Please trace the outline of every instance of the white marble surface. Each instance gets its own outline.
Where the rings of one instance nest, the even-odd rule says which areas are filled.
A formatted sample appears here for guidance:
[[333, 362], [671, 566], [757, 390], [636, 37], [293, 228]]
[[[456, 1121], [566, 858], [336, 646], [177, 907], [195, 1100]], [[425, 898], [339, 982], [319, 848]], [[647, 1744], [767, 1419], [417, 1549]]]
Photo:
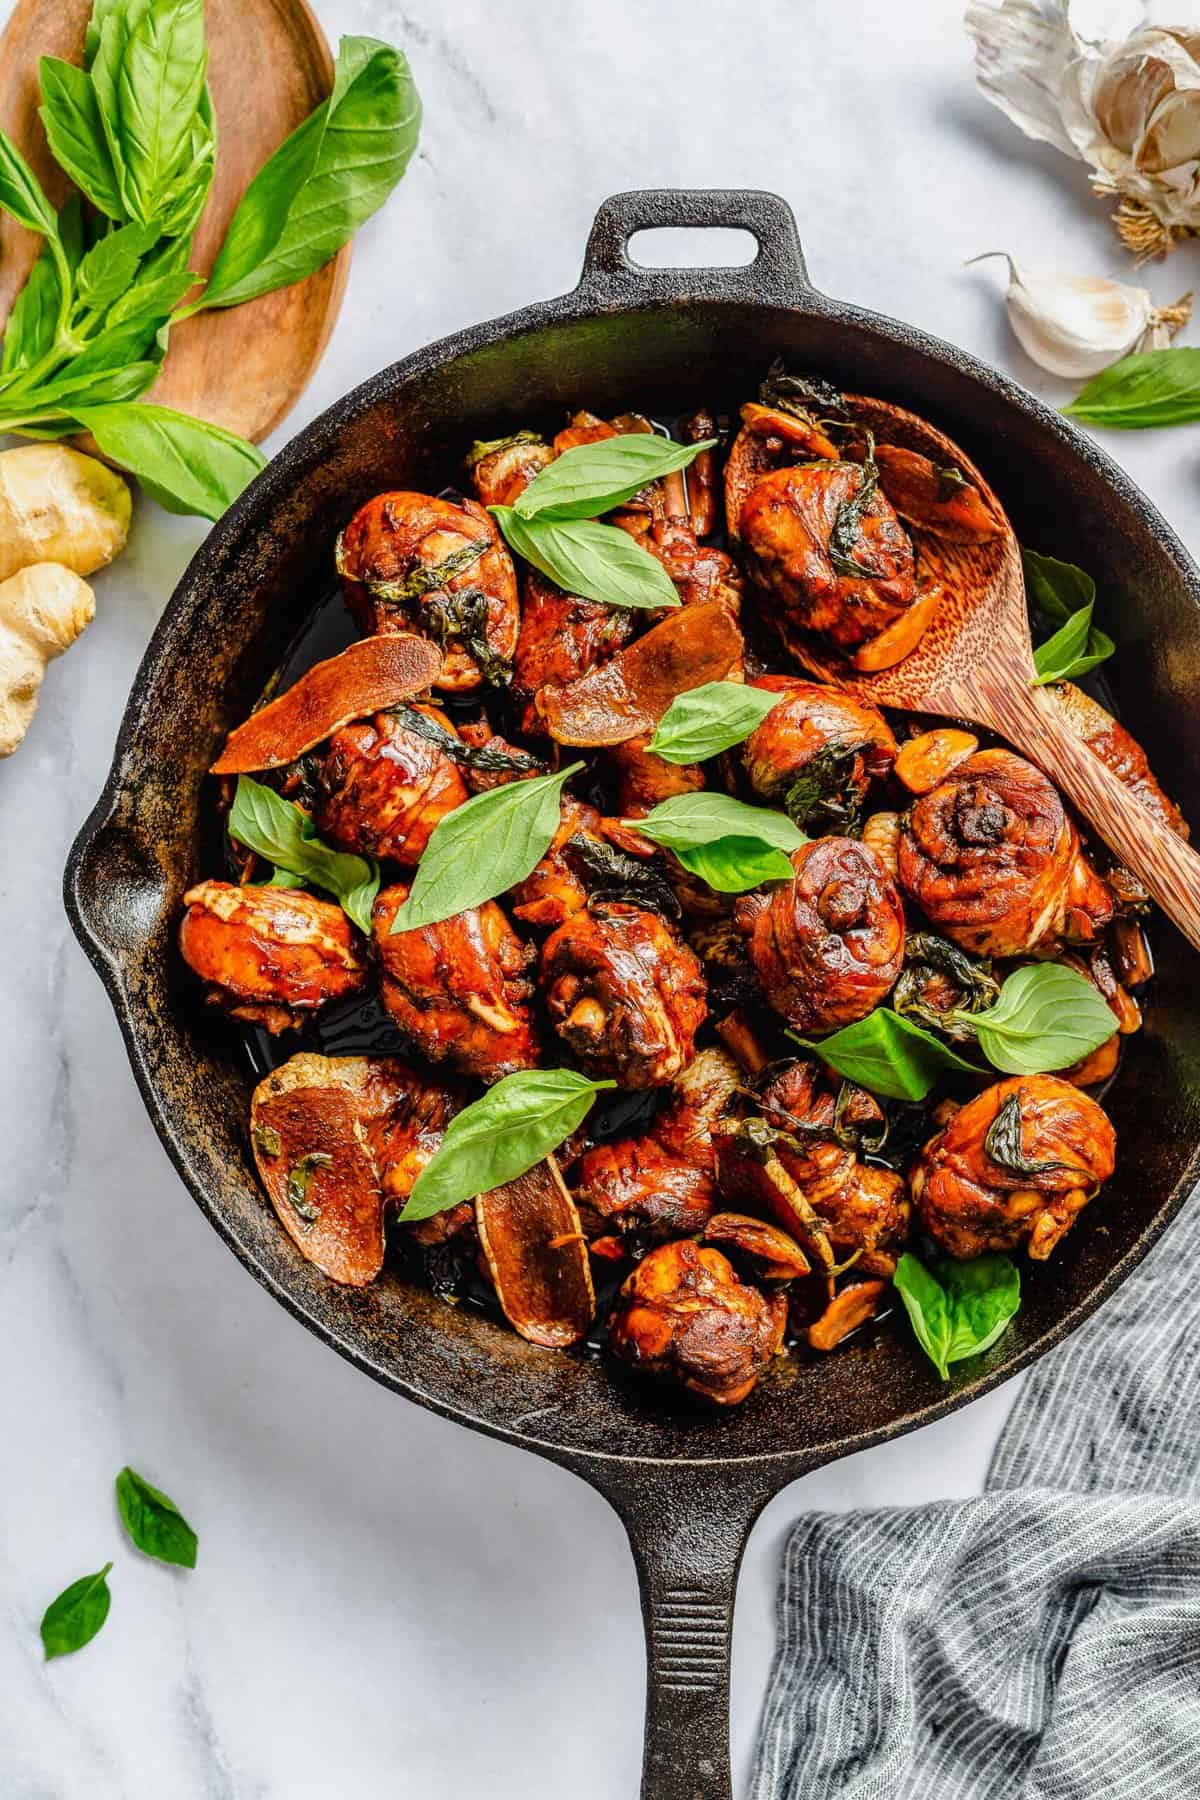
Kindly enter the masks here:
[[[83, 643], [51, 671], [39, 716], [18, 756], [0, 767], [0, 1145], [0, 1313], [6, 1365], [1, 1390], [0, 1790], [8, 1800], [324, 1800], [354, 1793], [627, 1800], [637, 1787], [643, 1669], [634, 1575], [615, 1516], [574, 1477], [413, 1409], [348, 1368], [270, 1301], [212, 1233], [181, 1187], [143, 1114], [105, 998], [66, 928], [59, 875], [71, 838], [97, 795], [137, 657], [203, 527], [140, 503], [131, 550], [97, 584], [99, 616]], [[359, 242], [346, 304], [322, 369], [291, 423], [296, 428], [380, 365], [446, 331], [573, 285], [593, 208], [608, 192], [641, 185], [770, 186], [795, 206], [817, 284], [962, 343], [1058, 401], [1065, 392], [1026, 363], [1006, 332], [996, 269], [963, 271], [965, 258], [995, 247], [1072, 271], [1118, 271], [1122, 257], [1079, 169], [1024, 140], [975, 96], [959, 0], [910, 0], [900, 14], [893, 0], [745, 0], [736, 8], [642, 0], [487, 6], [480, 0], [318, 0], [325, 28], [390, 37], [408, 50], [427, 106], [424, 143], [404, 185]], [[977, 1490], [1012, 1389], [937, 1427], [827, 1470], [780, 1495], [753, 1534], [738, 1604], [733, 1732], [742, 1788], [773, 1643], [772, 1596], [787, 1523], [803, 1509], [928, 1500]], [[178, 1576], [139, 1559], [123, 1545], [111, 1500], [111, 1478], [127, 1459], [170, 1490], [201, 1531], [199, 1570]], [[76, 1658], [43, 1665], [36, 1621], [61, 1585], [114, 1557], [112, 1616], [100, 1640]], [[1196, 525], [1197, 434], [1182, 431], [1116, 441], [1113, 449], [1187, 537]], [[1190, 248], [1145, 278], [1164, 301], [1197, 280]]]

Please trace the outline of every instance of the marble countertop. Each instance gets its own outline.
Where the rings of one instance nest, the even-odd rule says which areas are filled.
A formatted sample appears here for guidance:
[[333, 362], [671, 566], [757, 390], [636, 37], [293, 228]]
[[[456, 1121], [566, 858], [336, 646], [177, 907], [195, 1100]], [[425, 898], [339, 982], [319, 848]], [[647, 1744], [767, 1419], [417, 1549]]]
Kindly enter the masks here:
[[[131, 548], [96, 584], [99, 616], [83, 642], [51, 670], [29, 739], [0, 770], [0, 1067], [0, 1309], [8, 1358], [0, 1399], [5, 1478], [0, 1485], [0, 1788], [8, 1800], [323, 1800], [342, 1795], [571, 1795], [573, 1800], [625, 1800], [637, 1790], [644, 1676], [635, 1576], [615, 1515], [567, 1473], [409, 1407], [328, 1352], [253, 1283], [191, 1204], [143, 1114], [106, 999], [67, 927], [58, 890], [67, 847], [99, 792], [131, 678], [149, 634], [204, 527], [140, 501]], [[638, 186], [763, 186], [794, 206], [816, 284], [964, 345], [1057, 402], [1066, 390], [1024, 360], [1006, 329], [999, 264], [965, 271], [966, 258], [996, 248], [1073, 272], [1121, 272], [1124, 259], [1079, 166], [1027, 141], [975, 95], [959, 0], [912, 0], [899, 33], [894, 0], [742, 0], [734, 27], [723, 9], [630, 0], [547, 9], [519, 1], [500, 12], [480, 1], [317, 0], [327, 32], [373, 32], [407, 49], [426, 104], [424, 142], [403, 186], [361, 237], [339, 325], [316, 380], [274, 446], [379, 366], [445, 332], [574, 285], [591, 215], [606, 193]], [[1014, 1391], [1011, 1385], [953, 1419], [807, 1478], [770, 1505], [749, 1544], [737, 1613], [733, 1722], [735, 1766], [743, 1790], [773, 1642], [773, 1591], [783, 1534], [801, 1510], [924, 1501], [976, 1492]], [[122, 1541], [111, 1497], [113, 1475], [127, 1460], [170, 1491], [201, 1533], [200, 1567], [186, 1576], [140, 1560]], [[1180, 431], [1117, 439], [1109, 446], [1187, 538], [1196, 525], [1197, 436]], [[76, 1658], [43, 1664], [36, 1624], [51, 1595], [112, 1556], [113, 1611], [101, 1639]], [[1142, 277], [1163, 302], [1196, 282], [1196, 251]]]

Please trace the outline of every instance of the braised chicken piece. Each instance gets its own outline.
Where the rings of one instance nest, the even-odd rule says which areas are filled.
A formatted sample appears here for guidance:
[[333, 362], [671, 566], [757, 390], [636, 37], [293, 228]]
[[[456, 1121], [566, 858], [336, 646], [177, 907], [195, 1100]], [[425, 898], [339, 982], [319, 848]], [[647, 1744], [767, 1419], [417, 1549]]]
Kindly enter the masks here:
[[1071, 1083], [1055, 1076], [1039, 1074], [1001, 1080], [958, 1110], [948, 1124], [923, 1149], [910, 1175], [911, 1194], [922, 1225], [941, 1247], [957, 1259], [971, 1258], [990, 1250], [1010, 1250], [1026, 1240], [1030, 1258], [1045, 1260], [1114, 1169], [1116, 1133], [1100, 1107]]
[[871, 781], [887, 776], [898, 751], [891, 729], [876, 708], [832, 687], [784, 675], [766, 675], [750, 683], [754, 688], [779, 695], [779, 703], [733, 755], [754, 797], [766, 803], [780, 807], [811, 833], [855, 828]]
[[716, 1167], [714, 1128], [735, 1110], [742, 1091], [741, 1073], [731, 1054], [716, 1045], [700, 1050], [675, 1080], [670, 1098], [663, 1104], [654, 1123], [653, 1135], [668, 1152], [711, 1171]]
[[657, 517], [653, 508], [640, 513], [628, 508], [613, 516], [613, 522], [630, 532], [646, 551], [659, 561], [676, 587], [681, 601], [686, 606], [719, 599], [735, 617], [740, 607], [743, 580], [730, 555], [714, 545], [699, 543], [687, 518], [671, 516]]
[[660, 916], [622, 902], [597, 904], [568, 918], [542, 946], [541, 983], [549, 1018], [570, 1052], [593, 1077], [615, 1077], [624, 1088], [638, 1089], [668, 1085], [692, 1059], [696, 1032], [706, 1015], [704, 979], [697, 959]]
[[223, 881], [203, 880], [184, 895], [185, 912], [179, 930], [179, 946], [185, 962], [207, 986], [206, 1002], [275, 1034], [296, 1026], [324, 1004], [364, 991], [369, 977], [364, 943], [341, 907], [305, 892], [260, 885], [237, 886]]
[[564, 687], [609, 658], [632, 638], [635, 627], [633, 609], [608, 606], [563, 592], [538, 572], [530, 569], [524, 578], [519, 630], [513, 658], [512, 695], [518, 707], [518, 728], [524, 735], [542, 735], [546, 727], [536, 706], [536, 697], [544, 686]]
[[616, 778], [614, 804], [616, 813], [623, 818], [643, 818], [663, 801], [678, 795], [701, 791], [705, 786], [704, 774], [697, 764], [674, 764], [647, 750], [653, 734], [641, 734], [613, 747], [607, 756]]
[[508, 437], [486, 442], [477, 440], [466, 460], [479, 501], [486, 507], [497, 505], [513, 505], [537, 474], [556, 458], [556, 450], [535, 432], [522, 430]]
[[1052, 954], [1060, 944], [1092, 942], [1113, 916], [1112, 894], [1081, 851], [1078, 832], [1053, 784], [1033, 765], [1009, 750], [989, 749], [967, 758], [914, 804], [900, 838], [898, 860], [900, 886], [922, 909], [937, 932], [976, 955], [1008, 957], [1031, 953]]
[[[753, 486], [741, 510], [740, 527], [748, 571], [761, 590], [760, 611], [790, 654], [800, 654], [815, 635], [864, 670], [889, 666], [912, 650], [932, 616], [931, 593], [918, 582], [912, 541], [874, 478], [873, 467], [842, 461], [825, 461], [772, 472]], [[880, 658], [886, 632], [887, 654]]]
[[802, 398], [784, 394], [769, 378], [760, 391], [759, 402], [749, 402], [741, 408], [742, 427], [730, 449], [725, 471], [726, 518], [731, 540], [737, 544], [742, 534], [742, 516], [748, 497], [763, 477], [776, 470], [819, 459], [837, 460], [839, 450], [831, 433], [839, 436], [844, 397], [826, 383], [813, 384]]
[[[468, 1101], [464, 1089], [454, 1081], [435, 1080], [398, 1057], [370, 1057], [357, 1107], [365, 1128], [365, 1141], [377, 1167], [385, 1200], [402, 1203], [439, 1147], [447, 1125]], [[436, 1215], [444, 1237], [453, 1220], [447, 1215]], [[420, 1224], [405, 1229], [420, 1232]]]
[[516, 578], [511, 559], [489, 514], [475, 501], [452, 502], [409, 491], [379, 494], [356, 513], [339, 538], [336, 562], [350, 609], [363, 632], [419, 631], [441, 645], [444, 663], [435, 685], [445, 691], [468, 694], [488, 682], [506, 682], [517, 641], [519, 618]]
[[382, 971], [381, 995], [384, 1005], [411, 1046], [435, 1064], [445, 1062], [460, 1073], [476, 1075], [491, 1082], [517, 1070], [536, 1067], [541, 1058], [528, 1006], [533, 987], [527, 973], [534, 952], [518, 938], [500, 907], [492, 900], [440, 923], [393, 933], [391, 923], [408, 894], [407, 885], [397, 884], [381, 890], [373, 910], [374, 943]]
[[735, 905], [734, 918], [749, 937], [751, 958], [763, 992], [770, 1005], [802, 1034], [830, 1032], [864, 1017], [883, 1001], [895, 982], [903, 960], [905, 929], [903, 908], [895, 886], [871, 850], [853, 839], [830, 837], [811, 841], [792, 854], [793, 880], [744, 897]]
[[786, 1302], [781, 1294], [768, 1298], [756, 1288], [740, 1282], [725, 1255], [687, 1240], [663, 1245], [646, 1255], [623, 1285], [608, 1337], [611, 1354], [632, 1369], [676, 1383], [718, 1405], [733, 1405], [746, 1398], [781, 1347], [786, 1321]]
[[602, 851], [605, 843], [600, 830], [601, 817], [597, 810], [569, 794], [564, 794], [561, 803], [559, 826], [547, 852], [531, 873], [511, 890], [514, 916], [529, 925], [553, 928], [587, 905], [590, 890], [588, 865], [581, 847], [582, 840]]
[[317, 771], [318, 800], [315, 821], [319, 835], [338, 848], [415, 867], [440, 819], [470, 797], [462, 769], [442, 745], [443, 740], [453, 744], [457, 736], [445, 715], [432, 706], [413, 706], [347, 725], [333, 735]]

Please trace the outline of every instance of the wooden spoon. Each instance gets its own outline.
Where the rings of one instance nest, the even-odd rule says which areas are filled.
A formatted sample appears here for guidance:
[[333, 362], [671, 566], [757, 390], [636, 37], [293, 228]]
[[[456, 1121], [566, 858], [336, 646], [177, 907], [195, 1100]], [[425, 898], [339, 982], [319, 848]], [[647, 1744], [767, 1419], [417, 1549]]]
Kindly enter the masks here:
[[922, 419], [896, 406], [859, 396], [846, 396], [854, 416], [882, 441], [919, 451], [939, 465], [956, 467], [976, 484], [1004, 524], [1003, 534], [985, 544], [956, 544], [911, 527], [924, 571], [943, 584], [944, 594], [934, 618], [913, 653], [894, 666], [874, 674], [848, 675], [844, 665], [812, 653], [803, 659], [815, 673], [875, 704], [962, 718], [987, 727], [1038, 764], [1121, 861], [1134, 872], [1195, 948], [1200, 949], [1200, 856], [1143, 807], [1107, 767], [1065, 727], [1049, 689], [1032, 685], [1035, 675], [1020, 552], [1015, 535], [992, 489], [957, 445]]
[[[218, 144], [215, 179], [189, 262], [200, 273], [208, 273], [240, 198], [257, 170], [332, 89], [333, 65], [328, 43], [305, 0], [206, 0], [206, 19]], [[303, 282], [238, 307], [198, 315], [175, 331], [163, 370], [148, 397], [223, 426], [255, 442], [269, 434], [296, 404], [320, 360], [338, 313], [348, 273], [350, 245], [328, 265]], [[22, 149], [56, 206], [66, 200], [70, 185], [51, 157], [38, 116], [38, 60], [48, 53], [79, 64], [92, 0], [19, 0], [0, 41], [0, 126]], [[0, 328], [6, 318], [38, 253], [42, 241], [0, 213]]]

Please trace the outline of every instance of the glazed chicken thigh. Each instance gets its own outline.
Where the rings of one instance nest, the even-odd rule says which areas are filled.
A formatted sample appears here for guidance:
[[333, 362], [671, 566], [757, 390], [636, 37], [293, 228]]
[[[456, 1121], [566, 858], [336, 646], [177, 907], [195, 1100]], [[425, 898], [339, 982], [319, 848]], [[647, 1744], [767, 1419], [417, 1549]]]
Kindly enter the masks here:
[[276, 1034], [294, 1026], [319, 1007], [362, 991], [368, 983], [368, 970], [362, 940], [340, 907], [302, 891], [265, 886], [238, 886], [210, 879], [195, 886], [184, 895], [185, 912], [179, 930], [179, 946], [185, 962], [206, 985], [208, 1002]]

